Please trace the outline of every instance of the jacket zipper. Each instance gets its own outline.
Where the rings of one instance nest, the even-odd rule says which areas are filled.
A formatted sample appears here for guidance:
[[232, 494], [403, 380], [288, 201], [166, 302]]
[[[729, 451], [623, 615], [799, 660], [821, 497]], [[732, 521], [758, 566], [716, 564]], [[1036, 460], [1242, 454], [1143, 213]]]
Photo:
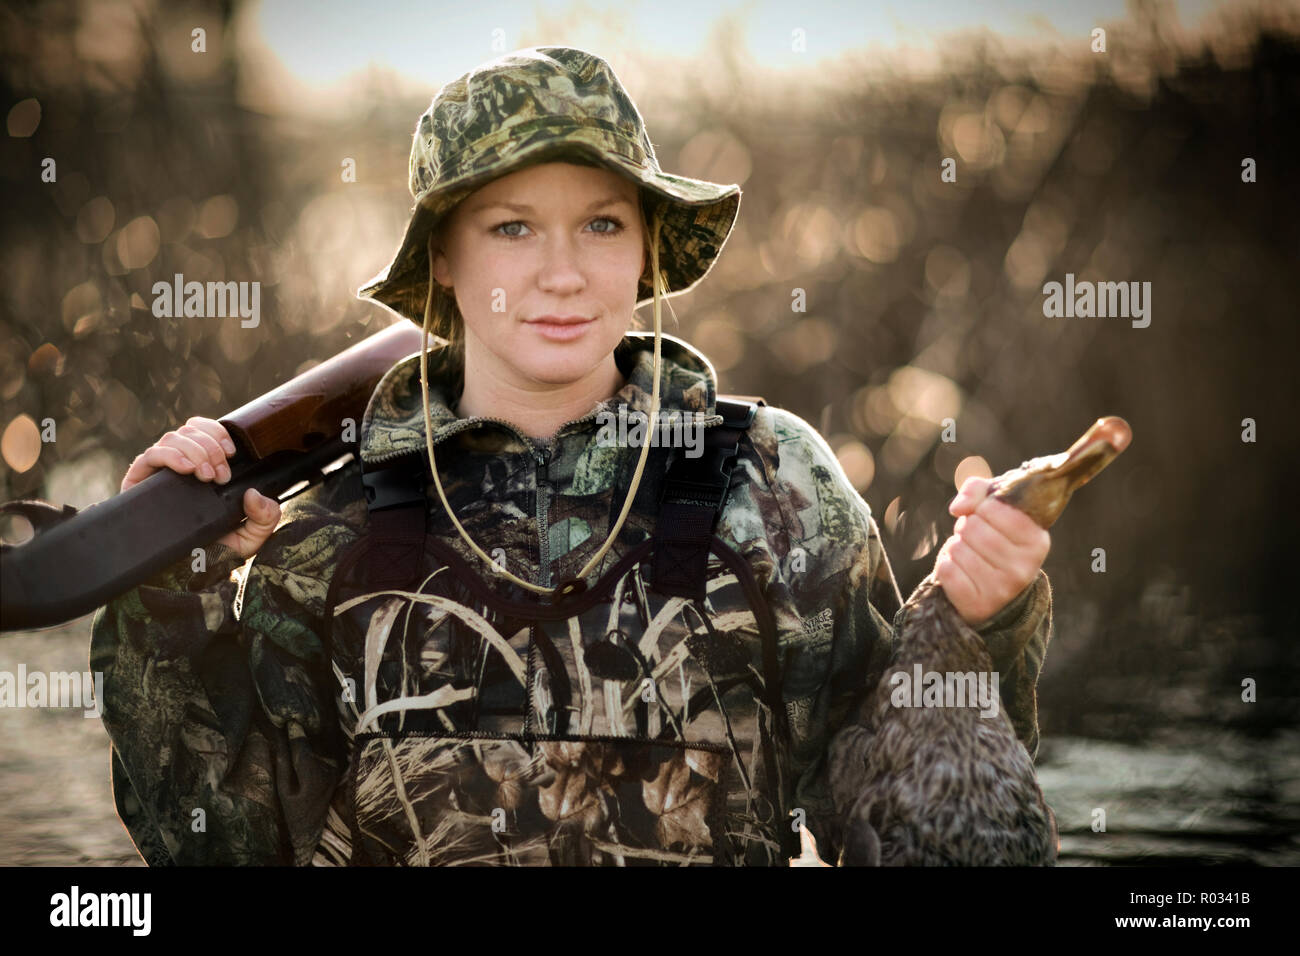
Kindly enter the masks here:
[[549, 483], [549, 456], [546, 450], [536, 451], [536, 517], [539, 540], [539, 548], [540, 586], [550, 587], [550, 567], [548, 501]]
[[[530, 625], [529, 642], [529, 648], [527, 660], [527, 670], [525, 684], [525, 706], [523, 730], [524, 734], [530, 734], [532, 725], [534, 691], [535, 683], [537, 679], [535, 666], [536, 642], [536, 636], [535, 631], [538, 625], [534, 623]], [[531, 744], [528, 749], [531, 757], [533, 752]]]

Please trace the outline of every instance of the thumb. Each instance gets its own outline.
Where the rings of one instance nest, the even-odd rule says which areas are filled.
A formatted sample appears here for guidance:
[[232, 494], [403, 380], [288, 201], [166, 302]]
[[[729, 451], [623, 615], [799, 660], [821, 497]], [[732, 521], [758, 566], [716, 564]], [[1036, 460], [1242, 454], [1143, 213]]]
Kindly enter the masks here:
[[964, 481], [957, 496], [949, 503], [948, 510], [954, 517], [970, 514], [974, 512], [987, 495], [987, 490], [993, 479], [971, 476]]
[[246, 560], [256, 554], [274, 531], [281, 518], [281, 506], [277, 500], [262, 495], [252, 488], [247, 488], [241, 501], [245, 515], [245, 520], [227, 535], [219, 539], [219, 542], [239, 552]]
[[245, 493], [243, 504], [247, 518], [245, 529], [268, 534], [273, 531], [281, 515], [281, 509], [277, 500], [262, 495], [253, 488], [248, 488]]

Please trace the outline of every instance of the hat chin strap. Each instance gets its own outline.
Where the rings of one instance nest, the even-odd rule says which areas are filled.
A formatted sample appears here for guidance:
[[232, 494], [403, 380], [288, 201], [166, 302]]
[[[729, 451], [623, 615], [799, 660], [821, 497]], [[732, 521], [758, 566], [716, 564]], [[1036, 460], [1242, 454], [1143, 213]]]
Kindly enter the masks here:
[[[604, 544], [573, 579], [553, 588], [544, 587], [524, 580], [501, 567], [472, 540], [450, 507], [441, 483], [435, 459], [427, 375], [428, 353], [427, 341], [431, 328], [434, 276], [433, 236], [430, 232], [427, 243], [429, 263], [429, 287], [424, 315], [424, 336], [420, 362], [423, 407], [426, 429], [426, 443], [432, 475], [441, 503], [463, 540], [494, 572], [533, 592], [554, 597], [579, 592], [586, 589], [585, 578], [600, 562], [611, 547], [625, 521], [637, 492], [651, 445], [649, 439], [645, 441], [622, 509]], [[662, 219], [657, 209], [653, 218], [651, 257], [653, 276], [655, 330], [652, 397], [649, 419], [652, 424], [657, 420], [660, 407], [661, 340], [661, 292], [663, 285], [659, 264], [659, 238]]]

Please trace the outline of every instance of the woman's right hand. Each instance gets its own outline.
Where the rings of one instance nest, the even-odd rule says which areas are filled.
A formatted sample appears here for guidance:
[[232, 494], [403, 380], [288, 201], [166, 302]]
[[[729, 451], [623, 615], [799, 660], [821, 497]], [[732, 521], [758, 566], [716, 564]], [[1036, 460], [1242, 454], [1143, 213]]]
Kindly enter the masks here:
[[[120, 491], [124, 491], [165, 467], [182, 474], [193, 474], [202, 481], [214, 481], [222, 485], [230, 480], [231, 472], [225, 459], [237, 451], [225, 428], [217, 421], [200, 417], [192, 417], [181, 427], [166, 434], [132, 462], [122, 482]], [[236, 550], [245, 560], [255, 554], [275, 529], [281, 515], [279, 502], [250, 488], [244, 493], [243, 506], [247, 519], [240, 527], [220, 538], [217, 542]]]

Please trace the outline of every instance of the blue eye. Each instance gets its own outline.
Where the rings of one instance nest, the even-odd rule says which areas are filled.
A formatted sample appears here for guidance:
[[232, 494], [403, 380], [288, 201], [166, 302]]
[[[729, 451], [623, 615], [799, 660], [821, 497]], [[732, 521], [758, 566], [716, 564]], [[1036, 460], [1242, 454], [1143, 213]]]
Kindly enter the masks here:
[[[511, 240], [526, 238], [525, 234], [517, 233], [507, 233], [500, 231], [507, 227], [517, 225], [527, 229], [526, 224], [519, 220], [503, 221], [491, 228], [492, 234]], [[610, 216], [596, 217], [592, 222], [606, 221], [612, 224], [612, 228], [592, 230], [597, 235], [611, 236], [616, 235], [623, 230], [623, 223], [618, 218]]]
[[499, 232], [506, 227], [514, 225], [525, 226], [521, 221], [516, 220], [514, 221], [504, 222], [494, 227], [493, 232], [505, 238], [513, 239], [522, 238], [522, 236], [515, 234], [508, 234]]

